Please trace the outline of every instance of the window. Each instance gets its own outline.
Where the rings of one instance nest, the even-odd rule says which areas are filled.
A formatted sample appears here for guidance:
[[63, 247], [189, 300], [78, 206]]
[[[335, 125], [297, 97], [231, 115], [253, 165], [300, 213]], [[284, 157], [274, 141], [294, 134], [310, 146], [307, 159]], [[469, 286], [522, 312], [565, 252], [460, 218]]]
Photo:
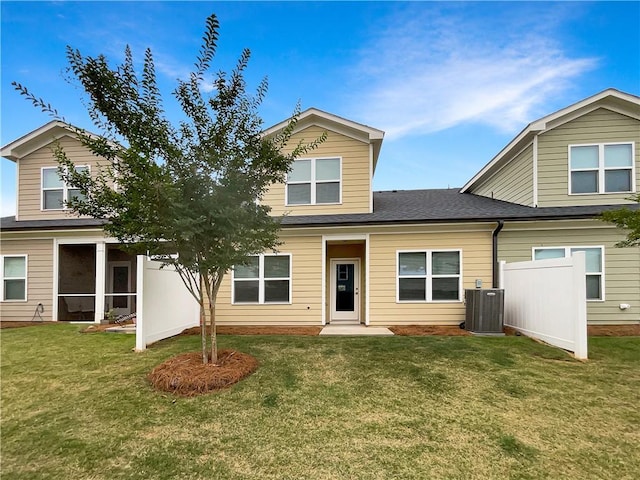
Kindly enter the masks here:
[[633, 143], [577, 145], [569, 146], [570, 185], [569, 190], [571, 194], [589, 194], [631, 192], [635, 190], [634, 181]]
[[603, 267], [604, 263], [603, 259], [604, 255], [603, 247], [541, 247], [533, 249], [533, 259], [538, 260], [554, 258], [563, 258], [571, 256], [574, 252], [579, 251], [585, 252], [586, 260], [586, 294], [587, 300], [604, 300], [603, 271]]
[[286, 205], [307, 205], [341, 203], [341, 158], [318, 158], [316, 159], [302, 159], [294, 161], [292, 169], [287, 178], [286, 194]]
[[233, 303], [256, 303], [260, 304], [267, 303], [290, 303], [291, 295], [291, 256], [287, 254], [275, 255], [264, 255], [252, 256], [247, 264], [234, 267], [233, 274]]
[[0, 257], [0, 271], [2, 275], [2, 281], [1, 285], [2, 293], [2, 301], [27, 301], [27, 290], [26, 286], [27, 278], [27, 255], [4, 255]]
[[[64, 204], [73, 198], [83, 198], [79, 189], [65, 183], [60, 177], [57, 167], [44, 167], [42, 170], [42, 210], [61, 210], [66, 208]], [[75, 169], [78, 172], [89, 171], [89, 166], [76, 166]]]
[[461, 287], [461, 254], [460, 250], [448, 251], [427, 251], [398, 252], [397, 302], [420, 302], [453, 301], [460, 301]]

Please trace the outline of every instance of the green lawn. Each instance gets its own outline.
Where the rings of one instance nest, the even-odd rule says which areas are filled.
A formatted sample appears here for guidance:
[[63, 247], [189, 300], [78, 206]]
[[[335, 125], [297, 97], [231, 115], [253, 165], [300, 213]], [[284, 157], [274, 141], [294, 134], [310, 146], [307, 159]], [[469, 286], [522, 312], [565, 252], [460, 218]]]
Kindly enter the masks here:
[[199, 337], [181, 337], [162, 342], [143, 353], [133, 353], [134, 336], [107, 334], [80, 334], [78, 325], [57, 325], [1, 330], [1, 479], [78, 479], [347, 479], [490, 478], [635, 479], [640, 471], [640, 338], [590, 338], [590, 362], [576, 362], [562, 352], [521, 337], [489, 338], [461, 337], [356, 337], [220, 336], [221, 348], [234, 348], [255, 355], [262, 364], [255, 374], [225, 392], [188, 399], [152, 392], [144, 376], [157, 364], [176, 353], [198, 349]]

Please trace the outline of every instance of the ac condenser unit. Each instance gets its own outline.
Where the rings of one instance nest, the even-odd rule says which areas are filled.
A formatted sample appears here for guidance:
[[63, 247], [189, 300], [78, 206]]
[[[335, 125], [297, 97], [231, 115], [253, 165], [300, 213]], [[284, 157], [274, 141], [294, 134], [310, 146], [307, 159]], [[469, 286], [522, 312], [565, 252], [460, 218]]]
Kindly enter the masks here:
[[466, 289], [465, 294], [466, 308], [465, 329], [473, 333], [484, 334], [503, 334], [504, 296], [504, 290], [500, 289]]

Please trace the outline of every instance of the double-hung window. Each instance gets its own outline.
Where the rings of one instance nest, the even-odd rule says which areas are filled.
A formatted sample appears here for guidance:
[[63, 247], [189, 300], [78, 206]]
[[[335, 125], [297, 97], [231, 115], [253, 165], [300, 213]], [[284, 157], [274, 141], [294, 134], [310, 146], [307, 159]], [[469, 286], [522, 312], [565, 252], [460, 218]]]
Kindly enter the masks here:
[[[42, 210], [60, 210], [65, 209], [65, 202], [69, 201], [73, 198], [83, 198], [79, 189], [63, 181], [58, 172], [58, 167], [43, 167], [41, 176], [42, 180], [41, 184], [42, 190]], [[89, 166], [74, 166], [77, 172], [89, 171]]]
[[533, 259], [538, 260], [570, 257], [574, 252], [581, 251], [585, 252], [586, 262], [586, 296], [587, 300], [604, 300], [604, 285], [603, 278], [604, 250], [602, 246], [592, 247], [563, 247], [538, 247], [533, 249]]
[[264, 304], [269, 303], [291, 303], [291, 255], [286, 254], [271, 255], [263, 254], [250, 257], [249, 262], [245, 265], [233, 267], [233, 304], [248, 303]]
[[4, 255], [0, 257], [0, 272], [2, 276], [1, 288], [2, 292], [1, 297], [2, 301], [27, 301], [27, 255]]
[[341, 158], [313, 158], [311, 159], [301, 159], [294, 161], [291, 172], [287, 175], [286, 196], [286, 205], [295, 205], [336, 204], [341, 202]]
[[634, 191], [634, 143], [607, 143], [605, 144], [579, 145], [569, 145], [569, 154], [570, 182], [569, 189], [570, 194], [628, 193]]
[[462, 287], [461, 262], [461, 250], [426, 250], [422, 251], [403, 251], [397, 253], [397, 302], [426, 302], [449, 301], [460, 301]]

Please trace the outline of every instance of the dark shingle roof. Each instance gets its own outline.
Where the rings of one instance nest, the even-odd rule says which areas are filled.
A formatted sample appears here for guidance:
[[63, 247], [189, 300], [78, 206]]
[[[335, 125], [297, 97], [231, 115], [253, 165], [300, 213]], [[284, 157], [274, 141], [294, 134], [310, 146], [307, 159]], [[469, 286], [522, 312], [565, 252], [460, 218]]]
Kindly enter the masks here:
[[72, 218], [45, 220], [22, 220], [16, 221], [15, 216], [9, 216], [0, 218], [0, 230], [5, 231], [30, 230], [74, 229], [81, 229], [101, 227], [106, 221], [92, 218]]
[[[283, 227], [318, 226], [402, 223], [434, 223], [472, 221], [568, 219], [591, 218], [608, 209], [619, 208], [621, 205], [605, 206], [546, 207], [535, 208], [489, 198], [467, 193], [461, 194], [459, 189], [431, 189], [429, 190], [414, 190], [374, 192], [374, 213], [368, 214], [306, 215], [302, 216], [294, 215], [287, 216], [282, 220]], [[634, 204], [629, 207], [635, 208]]]
[[[562, 219], [578, 219], [593, 218], [605, 210], [618, 208], [622, 205], [607, 205], [534, 208], [466, 193], [460, 193], [460, 189], [431, 189], [429, 190], [414, 190], [374, 192], [374, 212], [370, 214], [296, 215], [290, 215], [283, 218], [282, 227], [287, 228], [321, 226], [368, 225], [467, 222], [494, 222], [498, 220], [523, 221]], [[0, 220], [0, 229], [4, 231], [57, 229], [76, 229], [101, 227], [106, 221], [87, 218], [71, 218], [56, 220], [38, 220], [16, 221], [14, 217], [5, 217]], [[637, 204], [625, 205], [633, 209], [639, 208]]]

